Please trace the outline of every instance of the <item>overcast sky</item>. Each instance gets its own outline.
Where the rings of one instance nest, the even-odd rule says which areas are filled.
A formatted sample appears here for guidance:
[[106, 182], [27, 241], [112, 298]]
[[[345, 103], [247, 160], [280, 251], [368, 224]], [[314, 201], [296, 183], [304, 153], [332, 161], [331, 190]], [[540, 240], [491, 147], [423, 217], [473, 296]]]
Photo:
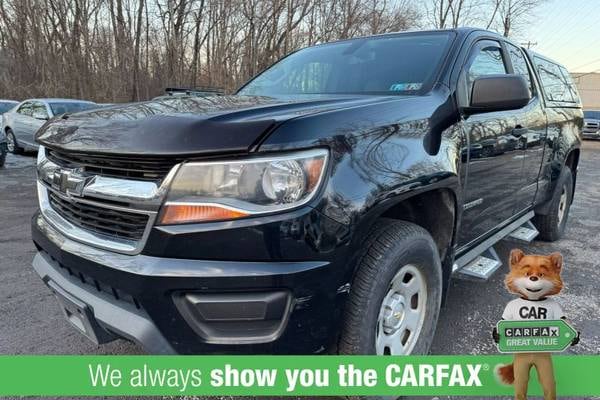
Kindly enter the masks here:
[[523, 29], [519, 36], [523, 42], [530, 41], [538, 43], [531, 48], [565, 65], [572, 72], [590, 72], [595, 71], [600, 72], [600, 0], [551, 0], [546, 4], [540, 7], [536, 13], [538, 17], [532, 19], [532, 23], [529, 28]]

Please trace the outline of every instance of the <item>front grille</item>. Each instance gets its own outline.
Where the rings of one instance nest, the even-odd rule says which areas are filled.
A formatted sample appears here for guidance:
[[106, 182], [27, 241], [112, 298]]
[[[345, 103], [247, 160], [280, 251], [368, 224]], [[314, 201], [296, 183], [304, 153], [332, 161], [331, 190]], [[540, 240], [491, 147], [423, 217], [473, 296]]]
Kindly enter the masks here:
[[53, 192], [49, 190], [49, 202], [51, 207], [61, 216], [71, 223], [81, 228], [112, 237], [137, 241], [142, 239], [148, 220], [148, 215], [111, 209], [89, 204], [69, 200], [65, 200], [57, 195]]
[[156, 157], [141, 157], [107, 156], [82, 154], [78, 153], [65, 153], [50, 149], [47, 153], [47, 157], [54, 162], [60, 165], [71, 168], [83, 168], [84, 171], [92, 174], [120, 178], [128, 178], [140, 180], [161, 180], [166, 176], [173, 166], [182, 161], [181, 159], [177, 159]]

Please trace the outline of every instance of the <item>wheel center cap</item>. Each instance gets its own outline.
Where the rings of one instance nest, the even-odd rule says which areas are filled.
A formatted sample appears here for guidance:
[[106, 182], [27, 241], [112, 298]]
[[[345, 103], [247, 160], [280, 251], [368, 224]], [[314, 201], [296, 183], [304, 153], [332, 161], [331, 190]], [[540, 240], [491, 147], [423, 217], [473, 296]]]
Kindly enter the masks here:
[[385, 305], [385, 309], [383, 322], [383, 326], [385, 330], [388, 334], [398, 329], [402, 323], [405, 313], [405, 300], [403, 296], [397, 293], [393, 293], [395, 294], [391, 295]]

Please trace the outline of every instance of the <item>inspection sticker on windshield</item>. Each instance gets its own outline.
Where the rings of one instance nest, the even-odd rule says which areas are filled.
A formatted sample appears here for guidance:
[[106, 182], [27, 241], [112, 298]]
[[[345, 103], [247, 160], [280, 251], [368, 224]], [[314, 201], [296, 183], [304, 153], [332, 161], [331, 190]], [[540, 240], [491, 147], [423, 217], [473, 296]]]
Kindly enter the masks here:
[[416, 91], [421, 89], [422, 85], [422, 83], [396, 83], [391, 85], [389, 90], [392, 91]]

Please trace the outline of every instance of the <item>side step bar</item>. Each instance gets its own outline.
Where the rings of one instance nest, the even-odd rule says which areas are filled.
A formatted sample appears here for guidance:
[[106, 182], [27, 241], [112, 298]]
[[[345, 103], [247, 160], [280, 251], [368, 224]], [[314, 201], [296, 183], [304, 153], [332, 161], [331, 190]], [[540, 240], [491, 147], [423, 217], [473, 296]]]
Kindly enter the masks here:
[[457, 271], [457, 277], [461, 278], [461, 275], [468, 275], [466, 276], [485, 280], [489, 279], [494, 272], [502, 265], [502, 262], [498, 256], [494, 248], [490, 247], [488, 249]]
[[537, 236], [538, 232], [530, 221], [534, 214], [532, 210], [515, 221], [511, 223], [463, 255], [455, 260], [453, 267], [453, 275], [458, 278], [476, 278], [486, 280], [503, 264], [493, 247], [499, 241], [505, 239], [515, 240], [529, 242]]
[[535, 227], [531, 221], [527, 221], [527, 222], [519, 227], [509, 234], [506, 238], [508, 240], [519, 242], [529, 243], [535, 239], [539, 233], [539, 232]]

